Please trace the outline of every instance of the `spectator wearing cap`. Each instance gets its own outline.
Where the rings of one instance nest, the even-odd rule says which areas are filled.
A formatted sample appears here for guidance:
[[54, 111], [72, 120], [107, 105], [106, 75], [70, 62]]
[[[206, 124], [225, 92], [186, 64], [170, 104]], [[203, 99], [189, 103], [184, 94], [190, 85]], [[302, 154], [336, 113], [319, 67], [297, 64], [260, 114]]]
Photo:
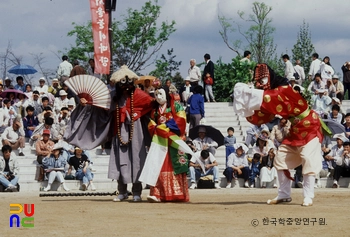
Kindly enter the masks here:
[[260, 134], [262, 130], [269, 130], [266, 124], [262, 124], [260, 125], [252, 125], [248, 128], [247, 128], [246, 132], [247, 136], [246, 135], [245, 143], [248, 147], [250, 145], [252, 146], [256, 143], [257, 139]]
[[22, 124], [22, 120], [20, 116], [17, 116], [14, 120], [12, 126], [9, 127], [5, 129], [1, 136], [3, 146], [7, 145], [11, 146], [12, 150], [17, 150], [18, 148], [19, 156], [25, 156], [23, 153], [23, 149], [25, 146], [25, 135]]
[[54, 106], [54, 110], [56, 114], [59, 114], [62, 107], [67, 107], [68, 105], [69, 99], [67, 97], [68, 94], [67, 93], [65, 90], [60, 90], [59, 94], [60, 96], [59, 98], [55, 98]]
[[75, 104], [74, 100], [70, 99], [68, 103], [69, 116], [71, 114], [75, 108]]
[[94, 175], [91, 171], [89, 167], [90, 160], [88, 158], [84, 153], [83, 155], [83, 151], [80, 147], [75, 147], [75, 149], [74, 156], [69, 159], [69, 165], [70, 165], [68, 170], [67, 175], [70, 175], [73, 167], [76, 171], [75, 176], [77, 180], [82, 180], [82, 185], [81, 190], [85, 191], [90, 187], [92, 191], [95, 191], [96, 189], [93, 183], [93, 179]]
[[193, 88], [190, 83], [190, 78], [188, 75], [185, 79], [185, 83], [180, 89], [181, 100], [183, 103], [185, 107], [187, 104], [188, 99], [193, 93]]
[[44, 119], [44, 123], [39, 124], [35, 129], [33, 133], [31, 139], [30, 137], [29, 144], [33, 147], [35, 147], [37, 141], [41, 139], [42, 138], [42, 134], [44, 129], [49, 129], [50, 131], [50, 139], [57, 142], [57, 141], [61, 139], [61, 137], [58, 132], [54, 123], [54, 119], [51, 117], [47, 117]]
[[45, 86], [46, 80], [44, 77], [41, 77], [39, 80], [39, 86], [37, 86], [33, 89], [39, 92], [40, 96], [41, 97], [47, 94], [48, 92], [48, 87], [46, 84]]
[[313, 102], [313, 108], [319, 115], [319, 116], [323, 117], [324, 113], [327, 111], [329, 111], [329, 107], [332, 101], [332, 100], [327, 94], [327, 90], [325, 89], [317, 89], [314, 96], [313, 94], [311, 98], [311, 99]]
[[42, 165], [42, 161], [44, 157], [48, 157], [51, 153], [54, 146], [54, 142], [51, 140], [50, 139], [50, 130], [48, 129], [44, 129], [42, 135], [42, 139], [41, 139], [36, 142], [36, 146], [37, 162]]
[[29, 100], [28, 104], [35, 108], [35, 113], [34, 113], [36, 116], [42, 112], [41, 109], [41, 105], [40, 94], [36, 89], [34, 92], [33, 90], [32, 96]]
[[228, 156], [228, 159], [226, 163], [226, 168], [223, 173], [227, 179], [227, 183], [226, 188], [231, 188], [231, 184], [233, 177], [236, 181], [238, 178], [243, 178], [245, 182], [244, 187], [249, 187], [248, 183], [249, 173], [249, 166], [247, 158], [248, 148], [245, 144], [239, 143], [235, 143], [234, 145], [235, 151]]
[[344, 87], [343, 83], [339, 82], [339, 76], [335, 74], [334, 74], [332, 78], [332, 82], [335, 87], [336, 91], [336, 97], [341, 101], [343, 100], [344, 92]]
[[65, 171], [65, 167], [67, 163], [66, 159], [62, 156], [62, 152], [63, 148], [60, 144], [55, 144], [53, 148], [52, 149], [51, 155], [46, 157], [42, 159], [42, 164], [46, 173], [47, 173], [48, 179], [48, 185], [44, 189], [46, 192], [51, 190], [51, 186], [53, 182], [57, 179], [60, 183], [62, 187], [65, 191], [70, 191], [68, 187], [65, 184], [64, 175]]
[[57, 77], [60, 81], [62, 83], [69, 78], [71, 72], [73, 68], [72, 64], [68, 62], [68, 58], [65, 54], [63, 57], [62, 55], [62, 61], [59, 65], [57, 72]]
[[325, 88], [327, 91], [327, 95], [332, 98], [333, 97], [337, 96], [336, 95], [336, 89], [334, 85], [333, 84], [332, 79], [327, 79]]
[[38, 127], [39, 123], [37, 116], [34, 115], [34, 107], [30, 106], [29, 105], [26, 109], [27, 116], [23, 117], [23, 125], [25, 133], [25, 137], [31, 138], [32, 134], [36, 127], [37, 125]]
[[17, 76], [16, 79], [17, 84], [14, 86], [14, 89], [24, 92], [25, 92], [26, 88], [26, 85], [24, 84], [24, 80], [22, 76]]
[[77, 76], [75, 75], [80, 75], [87, 74], [84, 68], [79, 65], [79, 61], [78, 60], [74, 60], [73, 64], [73, 68], [70, 73], [70, 77]]
[[269, 130], [262, 130], [257, 139], [256, 143], [253, 147], [253, 154], [258, 153], [262, 156], [261, 157], [268, 155], [268, 153], [271, 148], [275, 149], [274, 143], [269, 138], [270, 134]]
[[336, 105], [338, 105], [340, 108], [339, 112], [342, 113], [343, 113], [343, 111], [342, 104], [340, 99], [336, 97], [333, 97], [332, 99], [331, 106]]
[[61, 88], [62, 87], [57, 93], [57, 94], [54, 96], [58, 98], [60, 97], [60, 93], [62, 90], [66, 92], [67, 94], [67, 98], [70, 100], [74, 100], [75, 104], [79, 104], [80, 102], [80, 98], [71, 91], [66, 84], [61, 84]]
[[56, 78], [55, 77], [52, 81], [52, 85], [48, 88], [48, 93], [50, 93], [54, 96], [55, 96], [57, 92], [61, 89], [61, 87], [59, 83], [59, 80]]
[[14, 87], [12, 84], [12, 80], [8, 77], [6, 77], [5, 80], [5, 85], [3, 87], [4, 90], [11, 89], [15, 88]]
[[348, 90], [348, 99], [350, 99], [350, 62], [345, 62], [343, 66], [342, 64], [341, 70], [342, 68], [343, 76], [344, 93], [343, 99], [345, 99], [345, 95]]
[[316, 74], [313, 81], [309, 84], [308, 88], [308, 92], [309, 91], [315, 94], [316, 94], [316, 91], [321, 89], [325, 89], [325, 84], [322, 80], [321, 75], [318, 73], [316, 73]]
[[218, 148], [218, 143], [208, 136], [207, 136], [205, 127], [200, 127], [198, 131], [198, 137], [193, 140], [193, 143], [196, 148], [196, 152], [197, 151], [207, 150], [215, 156], [216, 150], [217, 146]]

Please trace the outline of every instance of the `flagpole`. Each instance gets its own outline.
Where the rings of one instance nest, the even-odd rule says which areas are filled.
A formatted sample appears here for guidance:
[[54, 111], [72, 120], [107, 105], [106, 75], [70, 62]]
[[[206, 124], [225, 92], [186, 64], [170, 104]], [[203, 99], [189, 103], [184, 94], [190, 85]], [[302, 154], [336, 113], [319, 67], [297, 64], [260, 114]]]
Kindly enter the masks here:
[[113, 41], [112, 18], [112, 11], [115, 11], [116, 7], [117, 0], [105, 0], [105, 11], [108, 12], [109, 16], [108, 25], [109, 46], [110, 50], [110, 72], [108, 76], [107, 74], [107, 84], [109, 84], [110, 78], [113, 72], [113, 55], [112, 51], [113, 47], [112, 45]]

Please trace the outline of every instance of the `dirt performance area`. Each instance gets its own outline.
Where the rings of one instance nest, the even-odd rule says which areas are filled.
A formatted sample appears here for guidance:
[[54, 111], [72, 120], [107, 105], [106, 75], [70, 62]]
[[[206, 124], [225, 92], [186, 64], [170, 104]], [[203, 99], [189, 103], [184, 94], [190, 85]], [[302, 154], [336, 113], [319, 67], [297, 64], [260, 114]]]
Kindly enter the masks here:
[[[314, 205], [310, 207], [302, 207], [302, 189], [292, 189], [292, 202], [287, 204], [267, 205], [266, 200], [276, 197], [277, 189], [240, 189], [224, 189], [190, 190], [190, 203], [149, 203], [145, 200], [150, 190], [144, 190], [142, 195], [143, 201], [139, 203], [133, 203], [131, 200], [117, 203], [112, 201], [112, 196], [47, 197], [39, 197], [39, 193], [0, 193], [1, 204], [1, 215], [0, 219], [1, 229], [0, 236], [64, 236], [112, 236], [323, 236], [336, 234], [338, 236], [349, 236], [349, 195], [350, 189], [345, 188], [335, 189], [316, 189], [315, 194]], [[35, 204], [34, 223], [34, 228], [16, 227], [9, 228], [10, 208], [10, 203], [29, 204]], [[18, 216], [25, 217], [23, 212]]]

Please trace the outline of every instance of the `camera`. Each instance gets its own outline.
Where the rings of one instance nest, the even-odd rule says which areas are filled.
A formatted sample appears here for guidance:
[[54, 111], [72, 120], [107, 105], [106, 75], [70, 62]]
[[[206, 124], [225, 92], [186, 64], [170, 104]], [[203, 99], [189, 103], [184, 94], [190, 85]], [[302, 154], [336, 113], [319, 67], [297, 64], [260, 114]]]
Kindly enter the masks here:
[[15, 177], [15, 176], [11, 171], [9, 172], [8, 172], [6, 176], [8, 180], [9, 181], [13, 180]]

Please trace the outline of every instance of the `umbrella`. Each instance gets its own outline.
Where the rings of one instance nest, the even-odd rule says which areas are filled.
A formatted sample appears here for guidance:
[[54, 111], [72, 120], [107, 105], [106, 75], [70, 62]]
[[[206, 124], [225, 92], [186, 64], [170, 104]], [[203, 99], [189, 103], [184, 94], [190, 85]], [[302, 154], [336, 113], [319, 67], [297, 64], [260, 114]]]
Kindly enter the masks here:
[[8, 71], [9, 73], [21, 75], [33, 74], [37, 72], [37, 70], [31, 66], [27, 65], [23, 65], [25, 64], [21, 65], [17, 65], [13, 67], [9, 70]]
[[9, 93], [14, 93], [16, 98], [18, 98], [19, 93], [20, 94], [22, 94], [26, 97], [24, 98], [28, 98], [26, 94], [25, 94], [21, 91], [14, 89], [8, 89], [4, 91], [0, 94], [1, 99], [2, 98], [9, 98], [7, 97]]
[[138, 80], [135, 82], [138, 84], [143, 84], [144, 86], [144, 81], [148, 79], [148, 81], [149, 79], [151, 84], [156, 78], [155, 76], [145, 75], [144, 76], [140, 76]]
[[344, 125], [341, 124], [330, 119], [323, 119], [324, 122], [328, 127], [331, 131], [333, 135], [334, 134], [345, 133], [345, 129]]
[[211, 138], [218, 143], [218, 147], [224, 144], [224, 137], [221, 132], [217, 129], [211, 126], [205, 125], [199, 125], [189, 130], [189, 136], [192, 140], [198, 137], [198, 134], [199, 128], [204, 127], [206, 130], [206, 136]]

